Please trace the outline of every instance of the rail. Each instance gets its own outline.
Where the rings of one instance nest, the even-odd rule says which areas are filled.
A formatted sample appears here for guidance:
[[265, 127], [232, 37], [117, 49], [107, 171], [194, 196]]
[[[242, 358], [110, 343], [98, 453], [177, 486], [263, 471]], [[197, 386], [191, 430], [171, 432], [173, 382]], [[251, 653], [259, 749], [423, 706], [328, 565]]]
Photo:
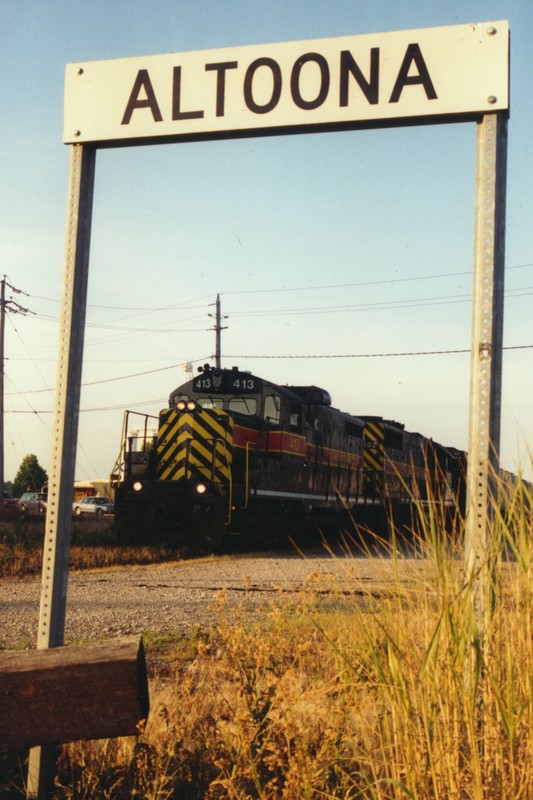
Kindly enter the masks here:
[[144, 419], [144, 437], [135, 437], [144, 439], [145, 444], [148, 437], [148, 419], [159, 420], [156, 416], [134, 411], [126, 410], [124, 413], [121, 437], [121, 443], [119, 453], [114, 463], [111, 475], [112, 481], [115, 485], [124, 481], [125, 477], [127, 460], [126, 455], [129, 436], [129, 421], [130, 415], [135, 415]]

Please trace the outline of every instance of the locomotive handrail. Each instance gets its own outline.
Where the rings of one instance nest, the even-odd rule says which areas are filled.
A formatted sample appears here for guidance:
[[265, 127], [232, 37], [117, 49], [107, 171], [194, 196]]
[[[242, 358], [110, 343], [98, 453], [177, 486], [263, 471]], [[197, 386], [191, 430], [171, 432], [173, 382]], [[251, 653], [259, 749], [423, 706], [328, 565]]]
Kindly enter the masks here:
[[230, 461], [229, 461], [227, 449], [223, 446], [219, 451], [218, 446], [219, 443], [224, 443], [225, 439], [221, 437], [214, 437], [210, 440], [212, 443], [211, 480], [214, 484], [215, 481], [216, 463], [217, 456], [223, 464], [224, 463], [227, 469], [228, 477], [228, 511], [226, 519], [226, 524], [230, 524], [232, 516], [231, 512], [232, 508], [233, 488], [232, 471]]
[[123, 414], [123, 423], [121, 437], [121, 443], [119, 453], [115, 461], [111, 474], [113, 477], [118, 475], [118, 483], [122, 483], [125, 477], [127, 458], [127, 449], [129, 426], [129, 417], [131, 413], [144, 418], [144, 425], [145, 431], [144, 438], [146, 442], [148, 419], [159, 419], [153, 415], [127, 410]]
[[185, 461], [184, 470], [185, 482], [189, 481], [190, 477], [189, 478], [190, 470], [190, 462], [191, 444], [192, 440], [188, 438], [185, 442]]
[[118, 483], [123, 482], [125, 470], [125, 453], [127, 441], [127, 424], [128, 416], [130, 412], [126, 410], [123, 416], [123, 422], [121, 436], [121, 442], [120, 449], [111, 472], [112, 477], [116, 475]]
[[[228, 475], [228, 510], [226, 520], [226, 524], [230, 524], [232, 518], [233, 480], [231, 465], [228, 456], [228, 450], [224, 447], [219, 447], [219, 443], [224, 443], [225, 439], [219, 436], [203, 440], [211, 443], [211, 472], [210, 479], [212, 483], [216, 482], [217, 463], [217, 458], [226, 466]], [[192, 475], [190, 465], [190, 461], [192, 440], [187, 438], [185, 446], [185, 481], [189, 480]]]
[[228, 472], [228, 511], [226, 520], [226, 524], [230, 525], [232, 517], [232, 510], [233, 488], [233, 475], [231, 465], [229, 461], [226, 448], [224, 448], [224, 455], [227, 466]]
[[251, 447], [254, 446], [257, 451], [257, 443], [249, 441], [246, 443], [245, 458], [245, 502], [243, 508], [248, 509], [249, 489], [249, 455]]

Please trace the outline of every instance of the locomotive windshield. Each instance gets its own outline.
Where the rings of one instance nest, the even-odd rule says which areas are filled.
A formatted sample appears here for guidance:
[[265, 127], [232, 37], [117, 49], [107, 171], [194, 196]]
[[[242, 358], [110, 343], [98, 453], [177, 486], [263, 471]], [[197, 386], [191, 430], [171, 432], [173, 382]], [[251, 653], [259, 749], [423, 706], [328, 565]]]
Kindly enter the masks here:
[[202, 397], [197, 400], [199, 406], [209, 409], [213, 408], [222, 409], [224, 408], [224, 403], [223, 398], [219, 397]]
[[[244, 396], [231, 396], [227, 397], [211, 396], [202, 396], [195, 398], [197, 405], [205, 409], [222, 409], [250, 416], [256, 415], [258, 403], [256, 397]], [[189, 395], [185, 394], [178, 394], [173, 396], [172, 400], [175, 407], [181, 401], [187, 401], [191, 399]]]
[[237, 397], [230, 397], [228, 401], [228, 410], [242, 414], [252, 416], [257, 414], [257, 401], [255, 397], [235, 396]]

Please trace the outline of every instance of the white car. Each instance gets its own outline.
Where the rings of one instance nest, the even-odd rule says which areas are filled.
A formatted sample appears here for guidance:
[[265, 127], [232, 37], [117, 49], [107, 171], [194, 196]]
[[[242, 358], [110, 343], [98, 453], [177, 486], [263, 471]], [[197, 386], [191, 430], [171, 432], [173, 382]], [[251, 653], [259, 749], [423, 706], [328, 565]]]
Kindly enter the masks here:
[[88, 496], [82, 498], [73, 504], [73, 513], [77, 516], [87, 513], [96, 514], [97, 516], [101, 516], [105, 514], [114, 514], [114, 504], [108, 499], [104, 497], [94, 496]]

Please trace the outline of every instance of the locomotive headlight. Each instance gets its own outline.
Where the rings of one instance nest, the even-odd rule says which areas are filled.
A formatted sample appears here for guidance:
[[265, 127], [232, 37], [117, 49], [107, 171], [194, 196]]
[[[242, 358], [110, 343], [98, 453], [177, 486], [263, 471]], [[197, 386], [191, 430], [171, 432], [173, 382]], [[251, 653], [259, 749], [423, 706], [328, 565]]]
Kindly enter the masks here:
[[176, 405], [177, 410], [181, 412], [187, 411], [190, 412], [194, 412], [198, 406], [195, 400], [189, 400], [183, 399], [178, 401]]
[[207, 489], [206, 485], [202, 483], [198, 483], [195, 488], [197, 494], [202, 495], [207, 491]]
[[143, 484], [141, 481], [135, 481], [132, 486], [133, 490], [136, 492], [140, 492], [144, 489]]

